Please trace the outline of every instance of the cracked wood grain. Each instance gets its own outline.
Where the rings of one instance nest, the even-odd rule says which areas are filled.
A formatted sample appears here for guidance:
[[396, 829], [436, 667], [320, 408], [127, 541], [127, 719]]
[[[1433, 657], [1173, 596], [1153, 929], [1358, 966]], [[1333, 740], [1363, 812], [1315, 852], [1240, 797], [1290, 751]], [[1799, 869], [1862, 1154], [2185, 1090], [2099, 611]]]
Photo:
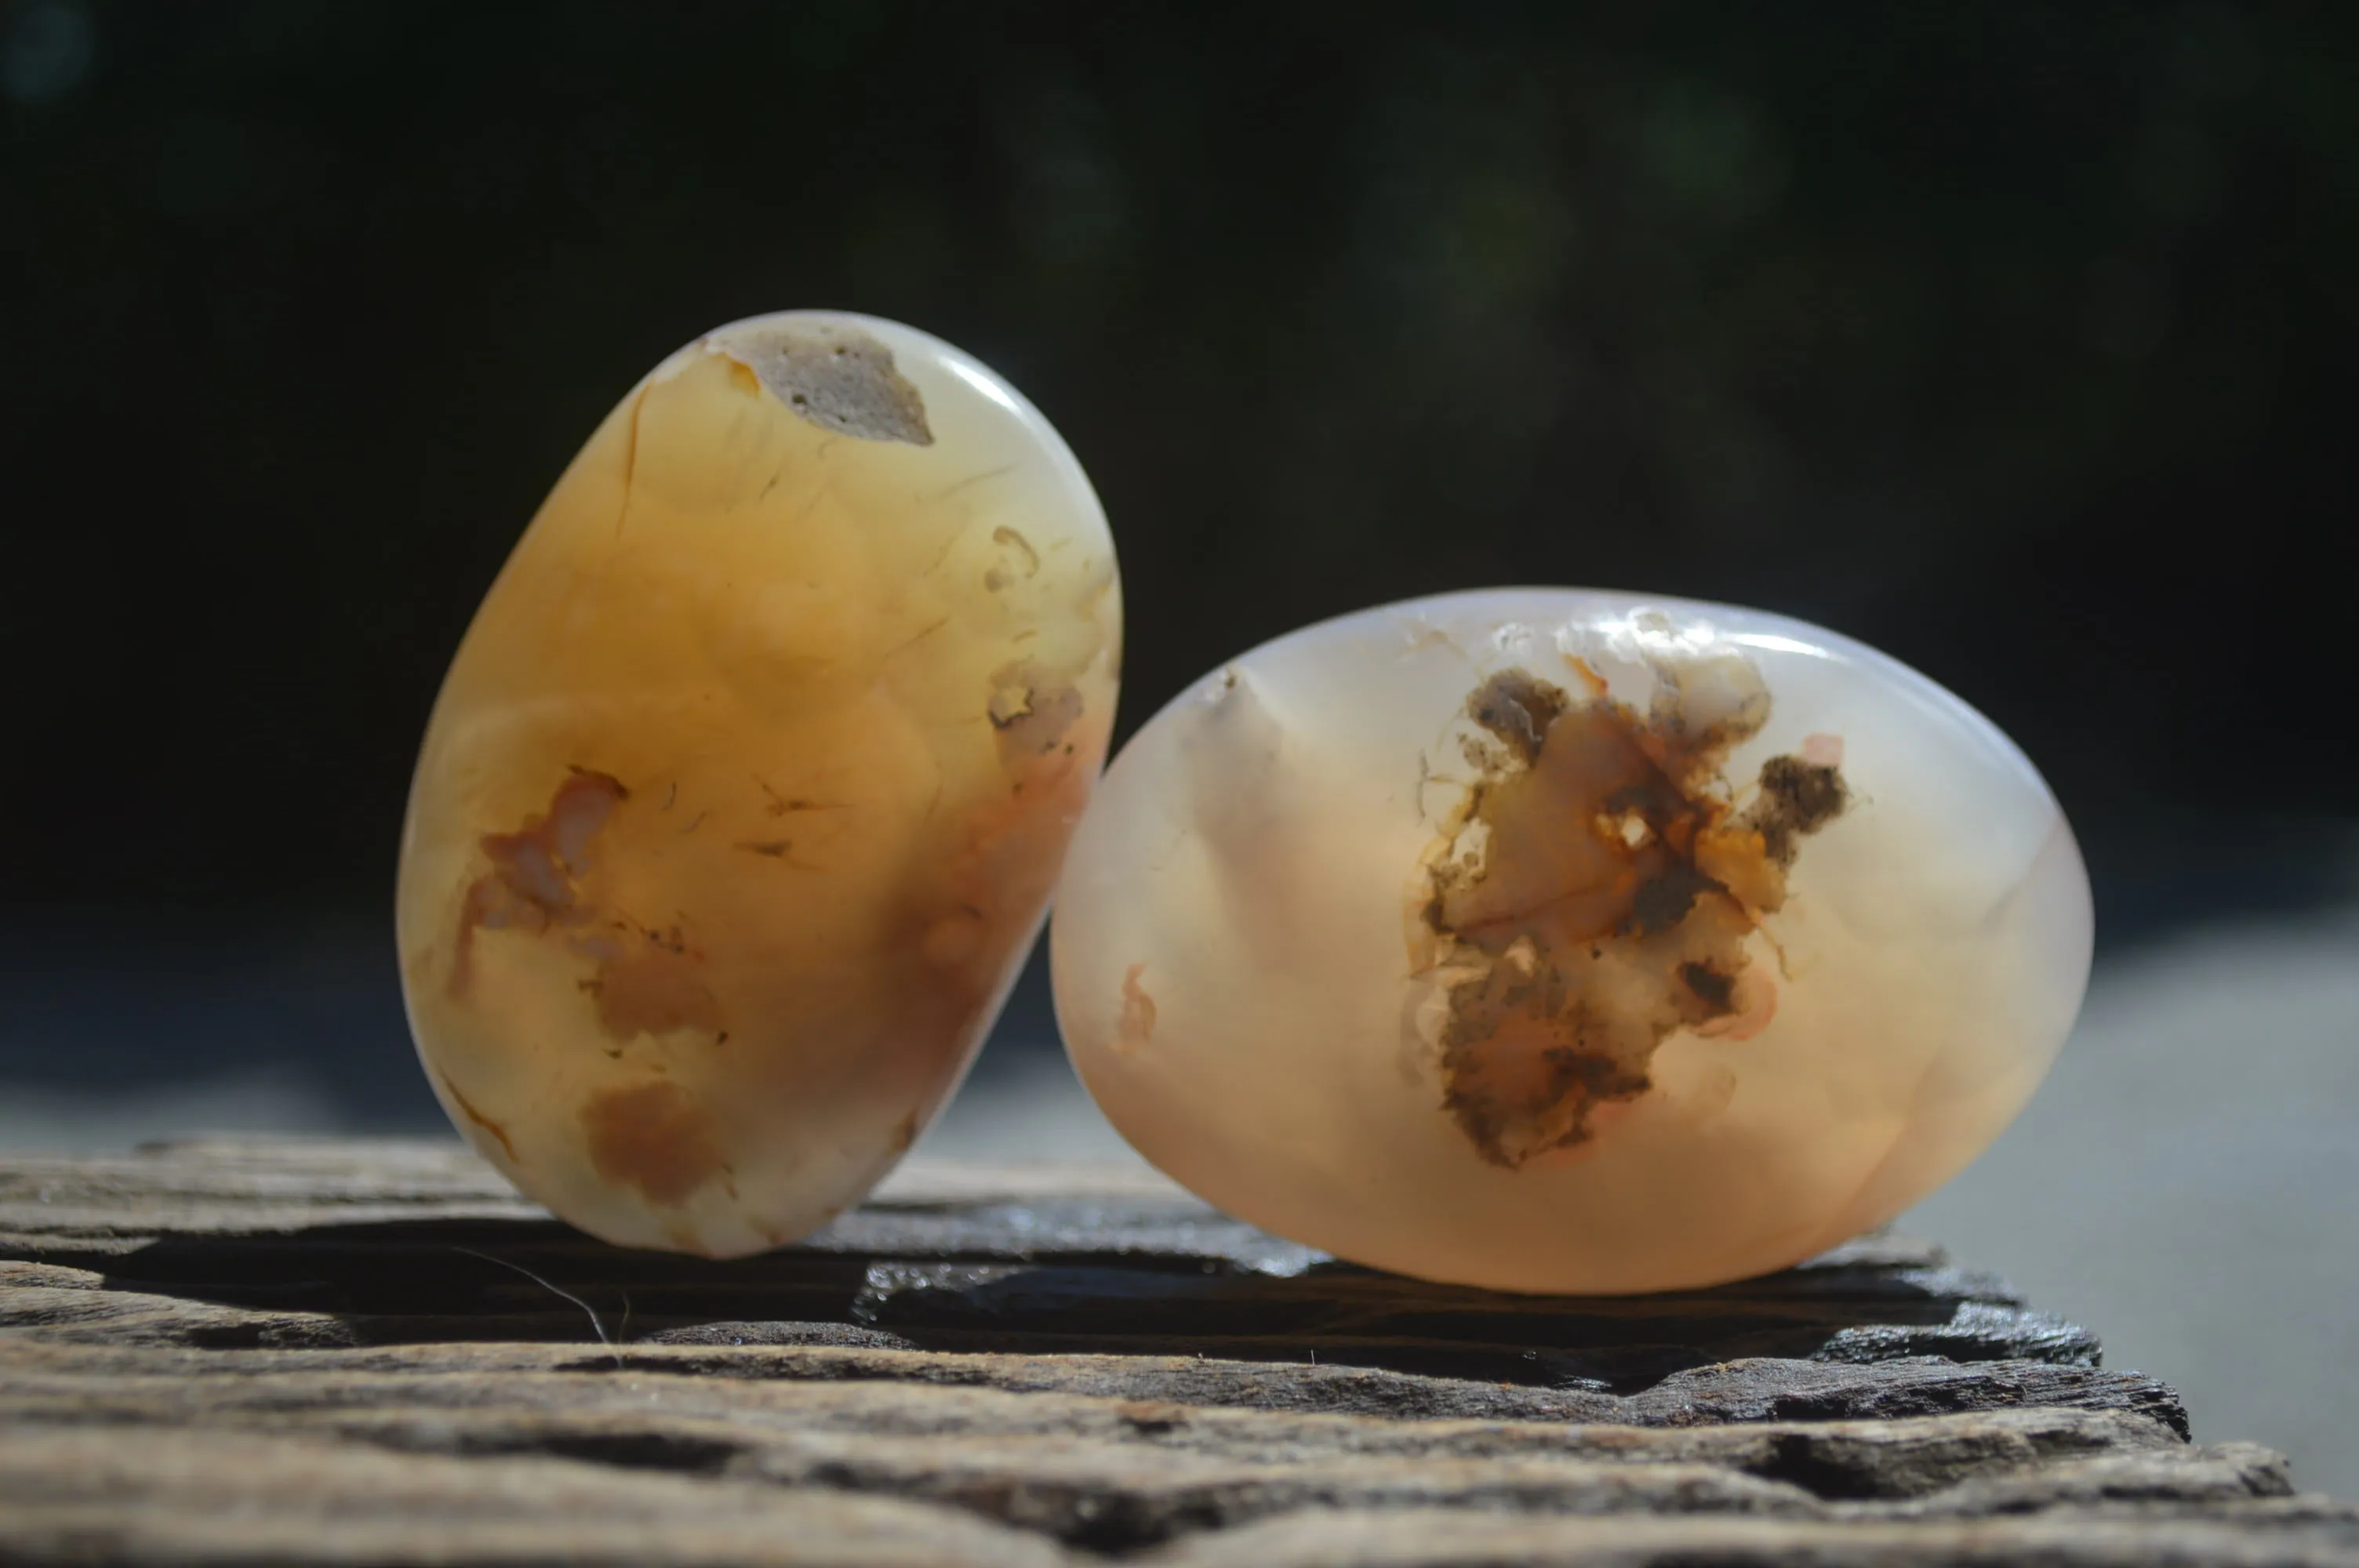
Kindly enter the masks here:
[[[2190, 1445], [2178, 1398], [2150, 1377], [2103, 1368], [2095, 1338], [1908, 1238], [1872, 1238], [1787, 1273], [1710, 1291], [1607, 1301], [1492, 1296], [1350, 1269], [1223, 1218], [1159, 1181], [1128, 1173], [917, 1164], [819, 1238], [772, 1256], [725, 1265], [602, 1247], [546, 1218], [452, 1145], [207, 1141], [105, 1160], [0, 1160], [0, 1562], [1171, 1563], [2359, 1563], [2359, 1518], [2294, 1489], [2282, 1459], [2248, 1444]], [[527, 1268], [599, 1313], [605, 1346], [583, 1313], [516, 1271]]]

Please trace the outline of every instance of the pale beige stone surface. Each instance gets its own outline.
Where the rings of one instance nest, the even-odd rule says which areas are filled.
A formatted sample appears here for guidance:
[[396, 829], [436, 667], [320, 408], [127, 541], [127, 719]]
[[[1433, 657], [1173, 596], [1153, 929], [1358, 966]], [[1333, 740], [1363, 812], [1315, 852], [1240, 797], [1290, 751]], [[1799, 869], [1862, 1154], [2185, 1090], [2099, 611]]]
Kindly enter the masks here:
[[397, 934], [410, 1022], [437, 1092], [460, 1131], [527, 1194], [608, 1240], [725, 1256], [774, 1247], [808, 1231], [867, 1191], [933, 1117], [983, 1036], [1032, 934], [1102, 760], [1112, 719], [1121, 627], [1115, 565], [1104, 518], [1077, 462], [1040, 415], [969, 356], [912, 329], [861, 317], [797, 312], [723, 327], [669, 358], [621, 402], [561, 478], [487, 596], [451, 669], [424, 741], [402, 845]]
[[1454, 595], [1377, 609], [1297, 633], [1232, 661], [1151, 719], [1114, 762], [1068, 860], [1052, 939], [1059, 1017], [1080, 1076], [1111, 1119], [1149, 1160], [1223, 1210], [1350, 1260], [1430, 1278], [1521, 1291], [1647, 1292], [1729, 1281], [1784, 1266], [1886, 1220], [1963, 1166], [2026, 1103], [2071, 1026], [2086, 981], [2092, 936], [2088, 884], [2071, 833], [2034, 766], [1988, 721], [1915, 671], [1835, 633], [1767, 613], [1623, 594], [1534, 589]]

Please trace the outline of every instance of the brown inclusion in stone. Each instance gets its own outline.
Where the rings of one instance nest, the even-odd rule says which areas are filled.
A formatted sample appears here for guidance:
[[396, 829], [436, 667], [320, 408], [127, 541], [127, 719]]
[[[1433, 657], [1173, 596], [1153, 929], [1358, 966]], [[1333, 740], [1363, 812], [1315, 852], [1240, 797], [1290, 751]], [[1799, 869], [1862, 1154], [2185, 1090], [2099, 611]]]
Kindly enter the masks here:
[[473, 983], [474, 943], [480, 930], [518, 928], [538, 932], [580, 926], [590, 918], [579, 899], [579, 881], [589, 868], [591, 845], [617, 806], [628, 798], [628, 789], [608, 774], [575, 766], [556, 788], [547, 813], [532, 818], [513, 832], [482, 835], [478, 845], [490, 868], [470, 884], [462, 902], [449, 989], [453, 997], [463, 995]]
[[1794, 755], [1769, 758], [1741, 810], [1721, 775], [1730, 752], [1759, 732], [1769, 713], [1766, 688], [1690, 692], [1672, 665], [1658, 670], [1662, 687], [1647, 713], [1614, 699], [1587, 666], [1575, 665], [1588, 690], [1582, 700], [1520, 668], [1493, 676], [1467, 697], [1466, 715], [1482, 732], [1466, 744], [1477, 777], [1428, 855], [1419, 919], [1433, 939], [1430, 970], [1446, 1003], [1439, 1038], [1445, 1107], [1485, 1161], [1510, 1169], [1591, 1139], [1597, 1108], [1645, 1094], [1654, 1051], [1679, 1028], [1744, 1037], [1767, 1022], [1776, 989], [1745, 948], [1761, 918], [1781, 908], [1799, 840], [1843, 811], [1849, 793], [1834, 763]]
[[[594, 1000], [602, 1030], [614, 1043], [690, 1028], [717, 1036], [725, 1033], [718, 1002], [701, 974], [704, 956], [678, 925], [644, 926], [622, 913], [603, 909], [584, 891], [596, 839], [631, 793], [618, 781], [603, 773], [574, 766], [556, 789], [548, 810], [512, 832], [483, 835], [478, 843], [489, 868], [471, 883], [462, 903], [449, 991], [462, 998], [473, 982], [474, 949], [479, 931], [516, 929], [537, 935], [560, 933], [569, 949], [595, 967], [579, 988]], [[470, 1110], [478, 1125], [492, 1126]]]
[[597, 1173], [607, 1181], [634, 1186], [652, 1204], [674, 1206], [726, 1169], [726, 1156], [708, 1115], [676, 1085], [658, 1078], [599, 1091], [581, 1112], [588, 1150]]

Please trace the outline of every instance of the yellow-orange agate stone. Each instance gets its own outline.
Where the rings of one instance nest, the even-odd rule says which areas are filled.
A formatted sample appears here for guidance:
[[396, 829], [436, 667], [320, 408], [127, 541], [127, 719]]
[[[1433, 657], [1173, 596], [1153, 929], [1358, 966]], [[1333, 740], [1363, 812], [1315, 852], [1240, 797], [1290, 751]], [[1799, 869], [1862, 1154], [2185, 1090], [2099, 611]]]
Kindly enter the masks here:
[[1121, 620], [1115, 563], [1103, 515], [1079, 465], [1048, 422], [993, 373], [945, 342], [888, 321], [833, 313], [787, 313], [723, 327], [669, 357], [625, 396], [564, 473], [489, 591], [448, 674], [422, 746], [402, 843], [397, 920], [410, 1025], [437, 1094], [460, 1131], [528, 1195], [604, 1239], [725, 1258], [790, 1242], [862, 1196], [895, 1162], [956, 1086], [1030, 942], [1103, 757], [1114, 703]]

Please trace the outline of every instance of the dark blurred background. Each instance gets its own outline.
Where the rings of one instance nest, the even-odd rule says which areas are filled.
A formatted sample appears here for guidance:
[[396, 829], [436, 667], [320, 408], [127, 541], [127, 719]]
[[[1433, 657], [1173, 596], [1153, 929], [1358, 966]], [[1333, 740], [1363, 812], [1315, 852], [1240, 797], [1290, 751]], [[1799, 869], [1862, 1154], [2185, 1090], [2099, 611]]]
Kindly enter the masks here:
[[[0, 5], [0, 500], [6, 719], [0, 769], [0, 1142], [106, 1141], [199, 1122], [376, 1128], [439, 1126], [402, 1035], [387, 916], [396, 835], [412, 753], [444, 664], [503, 555], [578, 443], [645, 368], [708, 326], [787, 306], [849, 307], [922, 324], [997, 366], [1056, 420], [1096, 481], [1121, 542], [1130, 616], [1125, 732], [1223, 656], [1308, 621], [1391, 599], [1510, 581], [1626, 587], [1772, 607], [1878, 643], [1959, 691], [2019, 738], [2062, 796], [2093, 863], [2108, 966], [2235, 929], [2310, 966], [2264, 986], [2316, 1050], [2355, 1055], [2359, 930], [2333, 914], [2359, 891], [2354, 392], [2359, 377], [2359, 5], [2043, 4], [1301, 8], [541, 4], [369, 0], [22, 0]], [[2193, 1108], [2271, 1034], [2246, 1007], [2183, 1051]], [[1052, 1038], [1036, 974], [985, 1065]], [[2166, 957], [2136, 975], [2277, 973]]]

